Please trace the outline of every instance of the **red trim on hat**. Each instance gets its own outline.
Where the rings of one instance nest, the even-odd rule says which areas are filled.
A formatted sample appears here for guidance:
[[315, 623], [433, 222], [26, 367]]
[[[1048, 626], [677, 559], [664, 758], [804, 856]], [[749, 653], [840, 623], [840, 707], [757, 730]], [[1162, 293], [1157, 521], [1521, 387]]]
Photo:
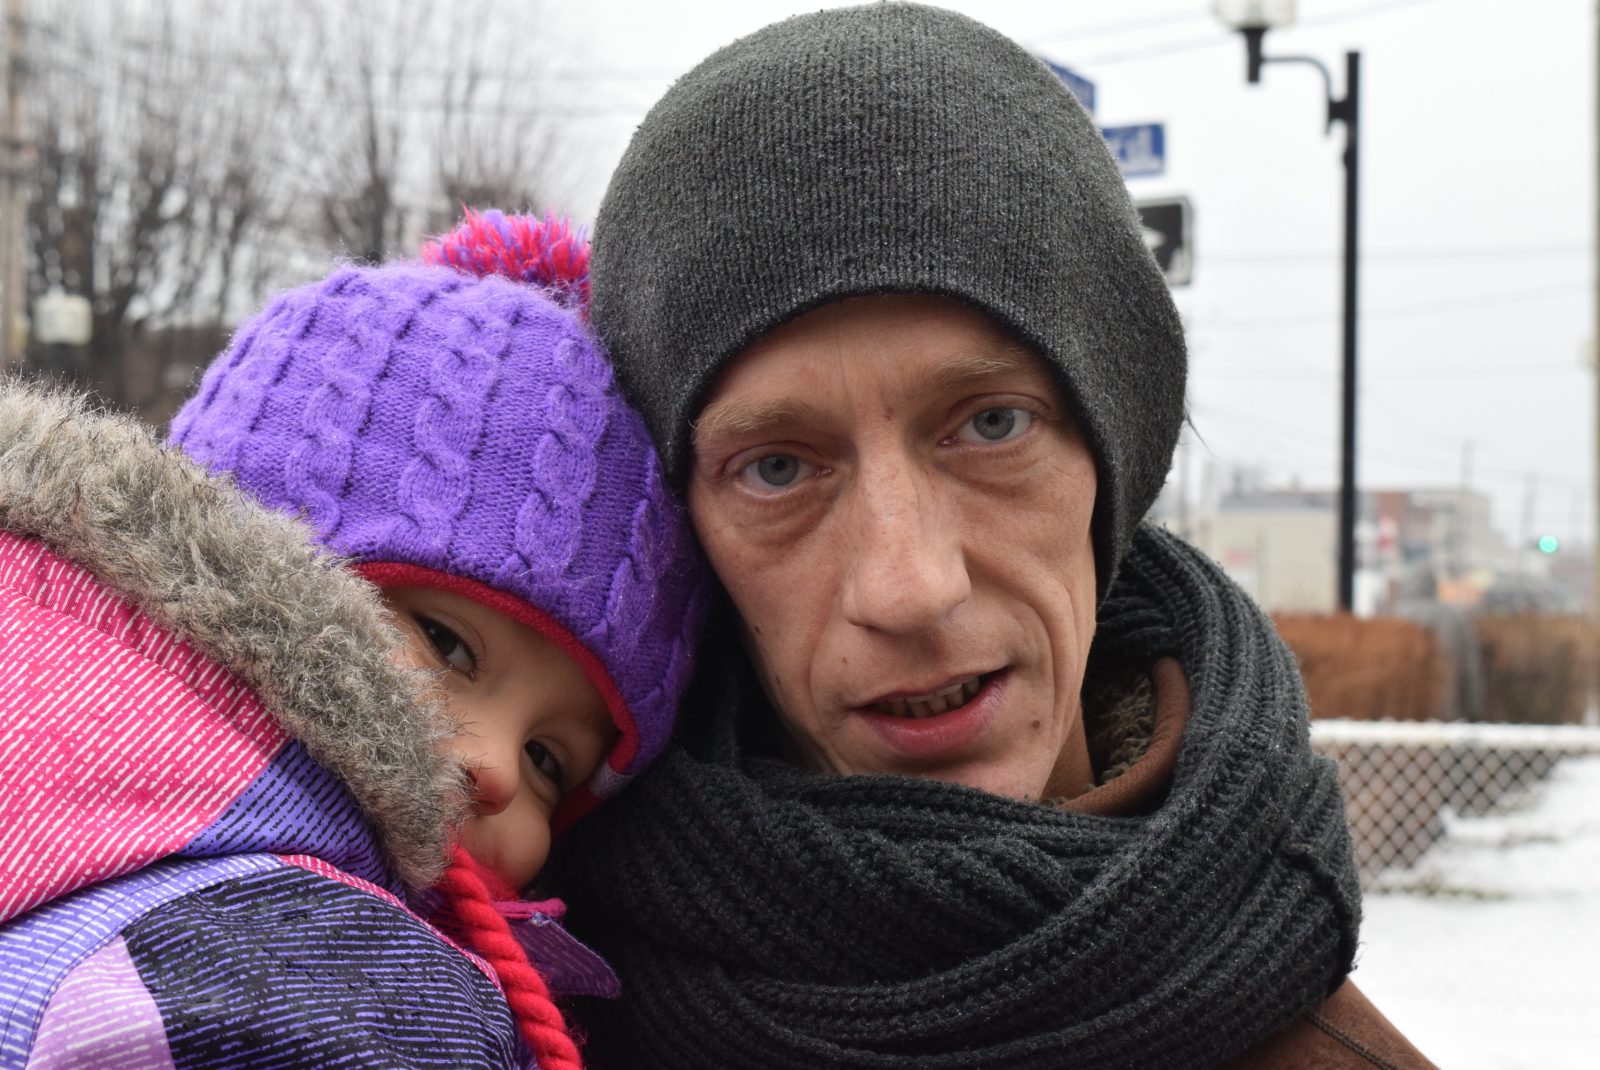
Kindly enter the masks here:
[[[380, 588], [423, 587], [452, 593], [471, 599], [535, 631], [570, 657], [598, 690], [621, 737], [605, 758], [613, 771], [621, 774], [638, 753], [640, 741], [633, 715], [609, 671], [597, 656], [559, 621], [527, 601], [471, 579], [412, 564], [397, 562], [367, 562], [354, 565], [357, 573]], [[559, 833], [596, 806], [600, 800], [583, 785], [568, 791], [558, 805], [552, 821], [553, 832]]]
[[552, 836], [558, 837], [579, 820], [593, 810], [603, 801], [589, 790], [588, 785], [581, 785], [565, 794], [559, 804], [551, 819]]

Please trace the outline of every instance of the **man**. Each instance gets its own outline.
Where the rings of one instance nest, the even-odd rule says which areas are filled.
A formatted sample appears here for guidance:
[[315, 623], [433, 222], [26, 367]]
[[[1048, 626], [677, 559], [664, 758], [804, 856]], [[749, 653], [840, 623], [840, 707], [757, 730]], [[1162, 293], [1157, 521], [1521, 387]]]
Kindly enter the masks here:
[[1293, 661], [1263, 616], [1203, 556], [1140, 522], [1163, 483], [1183, 413], [1185, 358], [1180, 325], [1105, 146], [1068, 91], [1016, 44], [964, 17], [919, 5], [883, 4], [804, 16], [771, 26], [716, 53], [675, 85], [642, 123], [608, 191], [596, 231], [594, 318], [655, 437], [727, 597], [680, 746], [609, 815], [599, 814], [568, 862], [576, 926], [611, 956], [625, 982], [623, 1000], [588, 1017], [592, 1065], [687, 1067], [1424, 1067], [1429, 1065], [1350, 984], [1360, 900], [1335, 770], [1309, 752], [1305, 702]]

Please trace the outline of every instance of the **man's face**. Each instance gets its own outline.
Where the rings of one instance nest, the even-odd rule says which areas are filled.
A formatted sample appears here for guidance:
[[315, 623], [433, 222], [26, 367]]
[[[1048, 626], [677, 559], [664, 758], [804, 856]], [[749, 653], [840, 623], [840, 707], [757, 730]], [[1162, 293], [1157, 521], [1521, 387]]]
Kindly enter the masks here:
[[1079, 697], [1095, 616], [1095, 571], [1090, 528], [1096, 485], [1094, 462], [1044, 363], [982, 313], [953, 300], [923, 295], [882, 295], [841, 300], [798, 317], [750, 345], [718, 380], [695, 426], [689, 508], [696, 531], [741, 616], [752, 658], [780, 717], [810, 764], [835, 773], [895, 773], [943, 779], [1022, 799], [1078, 794], [1090, 784]]

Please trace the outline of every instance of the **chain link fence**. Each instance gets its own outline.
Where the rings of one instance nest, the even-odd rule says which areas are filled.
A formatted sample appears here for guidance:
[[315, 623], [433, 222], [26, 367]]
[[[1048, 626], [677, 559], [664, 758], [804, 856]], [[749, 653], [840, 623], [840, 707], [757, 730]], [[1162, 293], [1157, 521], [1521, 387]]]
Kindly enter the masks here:
[[1356, 852], [1364, 886], [1370, 891], [1391, 888], [1415, 868], [1462, 819], [1514, 812], [1524, 808], [1561, 760], [1582, 755], [1600, 755], [1600, 728], [1581, 726], [1526, 726], [1518, 725], [1320, 720], [1311, 723], [1315, 749], [1339, 762]]
[[1469, 1070], [1505, 1070], [1600, 1067], [1600, 727], [1317, 720], [1311, 726], [1315, 748], [1339, 761], [1366, 903], [1356, 982], [1439, 1066]]

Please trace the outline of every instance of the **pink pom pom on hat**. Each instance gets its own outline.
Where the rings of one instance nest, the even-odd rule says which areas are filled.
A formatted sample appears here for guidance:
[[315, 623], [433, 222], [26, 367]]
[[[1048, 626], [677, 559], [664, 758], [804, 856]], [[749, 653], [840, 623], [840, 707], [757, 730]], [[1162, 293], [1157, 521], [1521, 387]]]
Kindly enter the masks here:
[[548, 213], [542, 220], [531, 216], [508, 216], [493, 210], [480, 213], [464, 208], [464, 221], [448, 234], [422, 247], [421, 260], [479, 276], [498, 275], [545, 288], [557, 302], [587, 314], [590, 290], [589, 245], [582, 232], [573, 228], [566, 219]]
[[642, 418], [623, 400], [601, 346], [587, 325], [588, 245], [566, 221], [484, 211], [423, 249], [423, 261], [343, 268], [321, 281], [282, 294], [241, 329], [172, 423], [171, 441], [267, 504], [303, 517], [323, 541], [380, 586], [430, 586], [465, 594], [534, 629], [571, 655], [606, 699], [620, 738], [593, 778], [564, 796], [553, 821], [558, 831], [619, 789], [666, 747], [707, 595], [703, 563], [683, 512], [666, 486]]

